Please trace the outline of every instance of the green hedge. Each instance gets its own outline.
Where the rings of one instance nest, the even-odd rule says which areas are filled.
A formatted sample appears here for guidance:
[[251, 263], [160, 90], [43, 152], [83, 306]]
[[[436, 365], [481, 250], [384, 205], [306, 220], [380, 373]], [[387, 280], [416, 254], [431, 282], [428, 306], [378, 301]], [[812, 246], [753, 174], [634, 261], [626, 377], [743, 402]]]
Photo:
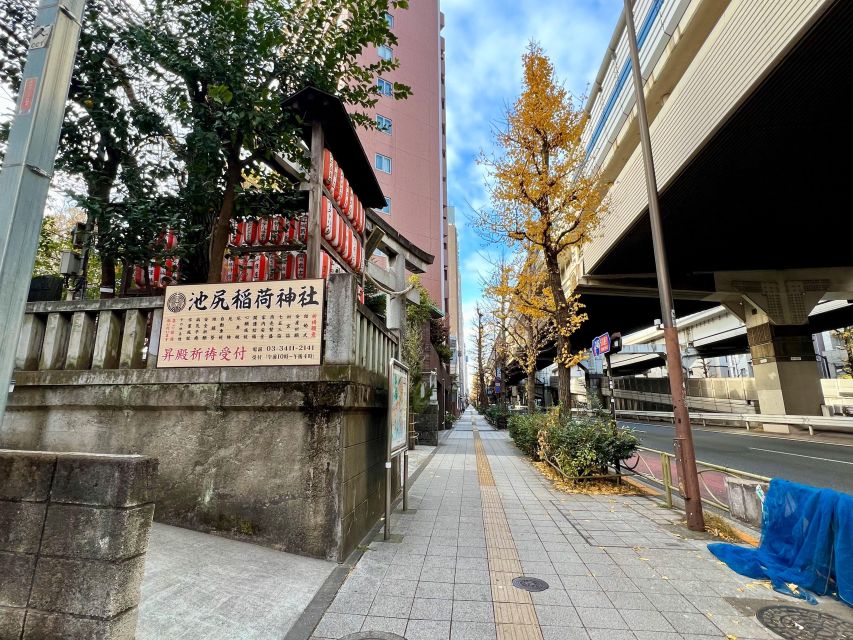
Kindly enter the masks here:
[[614, 421], [608, 414], [598, 413], [588, 416], [574, 417], [570, 420], [560, 421], [556, 410], [549, 413], [514, 415], [509, 419], [509, 433], [520, 450], [535, 460], [546, 458], [558, 466], [565, 475], [576, 477], [592, 476], [606, 473], [607, 467], [619, 460], [630, 457], [637, 448], [639, 441], [632, 430], [620, 427], [614, 429]]
[[487, 407], [483, 413], [484, 416], [490, 425], [496, 428], [502, 428], [507, 424], [507, 420], [511, 413], [506, 409], [502, 408], [500, 405], [494, 404]]

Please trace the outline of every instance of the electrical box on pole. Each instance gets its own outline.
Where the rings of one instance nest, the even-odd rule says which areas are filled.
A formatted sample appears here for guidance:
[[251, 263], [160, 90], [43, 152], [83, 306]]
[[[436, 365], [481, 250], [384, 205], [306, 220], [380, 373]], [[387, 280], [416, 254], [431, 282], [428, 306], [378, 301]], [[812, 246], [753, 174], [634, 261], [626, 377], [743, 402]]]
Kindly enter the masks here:
[[[48, 190], [53, 171], [80, 32], [85, 0], [40, 0], [10, 131], [6, 156], [0, 175], [0, 324], [4, 331], [4, 339], [0, 343], [0, 389], [7, 389], [13, 370], [17, 342], [27, 297]], [[0, 392], [0, 421], [5, 410], [7, 394]]]

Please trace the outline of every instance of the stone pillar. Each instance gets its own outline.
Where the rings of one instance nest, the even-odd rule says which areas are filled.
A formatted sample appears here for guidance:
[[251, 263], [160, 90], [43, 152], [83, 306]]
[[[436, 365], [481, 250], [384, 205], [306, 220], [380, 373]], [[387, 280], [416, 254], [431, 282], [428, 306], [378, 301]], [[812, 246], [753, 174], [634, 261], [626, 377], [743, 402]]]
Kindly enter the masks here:
[[[327, 288], [327, 303], [324, 338], [325, 346], [323, 362], [328, 365], [350, 365], [356, 363], [356, 356], [359, 343], [359, 324], [356, 317], [356, 286], [354, 277], [349, 274], [334, 274], [329, 276]], [[361, 337], [366, 340], [366, 335]]]
[[23, 320], [16, 354], [15, 369], [27, 371], [38, 369], [39, 361], [45, 333], [45, 321], [43, 317], [33, 313], [25, 313]]
[[[757, 311], [746, 317], [747, 335], [752, 357], [755, 381], [760, 413], [770, 415], [820, 415], [823, 396], [820, 381], [820, 372], [808, 325], [779, 325], [771, 323], [764, 313]], [[790, 429], [785, 425], [764, 424], [765, 431], [788, 433]]]
[[31, 640], [51, 638], [85, 638], [95, 640], [131, 640], [135, 635], [138, 600], [153, 513], [153, 495], [158, 460], [146, 457], [0, 450], [0, 638]]
[[69, 322], [67, 317], [59, 313], [50, 313], [48, 316], [39, 363], [39, 369], [46, 370], [63, 369], [68, 346]]
[[73, 313], [65, 365], [65, 370], [87, 370], [91, 367], [95, 333], [95, 327], [94, 318], [84, 311]]
[[121, 345], [121, 333], [122, 327], [120, 317], [111, 310], [103, 310], [99, 315], [91, 368], [96, 370], [105, 369], [118, 369], [119, 357], [119, 352]]
[[147, 318], [145, 313], [139, 310], [133, 309], [126, 311], [119, 360], [119, 369], [137, 369], [144, 368], [143, 349], [145, 341]]

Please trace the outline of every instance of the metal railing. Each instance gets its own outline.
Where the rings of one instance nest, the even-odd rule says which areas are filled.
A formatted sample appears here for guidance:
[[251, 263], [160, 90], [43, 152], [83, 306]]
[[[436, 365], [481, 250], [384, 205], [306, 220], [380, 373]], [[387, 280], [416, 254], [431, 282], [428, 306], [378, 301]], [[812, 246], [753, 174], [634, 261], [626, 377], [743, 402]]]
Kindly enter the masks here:
[[[795, 426], [807, 428], [811, 436], [817, 430], [847, 432], [853, 432], [853, 418], [837, 416], [812, 416], [718, 413], [690, 412], [690, 419], [705, 426], [709, 424], [715, 424], [723, 426], [744, 426], [748, 430], [754, 425], [773, 424]], [[617, 418], [633, 417], [638, 420], [647, 419], [672, 420], [673, 416], [672, 412], [661, 411], [617, 410]]]
[[[634, 474], [661, 486], [664, 491], [666, 505], [671, 508], [673, 504], [673, 490], [678, 491], [683, 497], [683, 488], [680, 483], [674, 485], [672, 463], [675, 458], [675, 454], [644, 447], [638, 447], [637, 464], [633, 470]], [[706, 477], [712, 474], [716, 474], [766, 483], [770, 483], [770, 478], [731, 468], [704, 462], [697, 460], [698, 473], [701, 485], [700, 489], [702, 502], [727, 512], [731, 511], [730, 506], [721, 499], [709, 483]], [[660, 478], [642, 452], [654, 454], [651, 459], [657, 456], [657, 462], [660, 466]], [[721, 494], [725, 497], [725, 491]]]

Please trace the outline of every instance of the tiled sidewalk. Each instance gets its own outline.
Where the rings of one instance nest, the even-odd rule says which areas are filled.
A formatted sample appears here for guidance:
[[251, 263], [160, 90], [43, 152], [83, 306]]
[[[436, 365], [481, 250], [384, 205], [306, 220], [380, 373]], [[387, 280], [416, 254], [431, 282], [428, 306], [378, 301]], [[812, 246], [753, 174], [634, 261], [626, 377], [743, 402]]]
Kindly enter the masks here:
[[[706, 640], [727, 638], [770, 640], [778, 637], [761, 627], [742, 605], [782, 598], [729, 571], [707, 552], [704, 541], [685, 539], [675, 523], [680, 516], [643, 497], [577, 496], [557, 492], [518, 452], [504, 432], [493, 431], [472, 411], [460, 421], [410, 490], [410, 513], [394, 513], [391, 532], [402, 535], [402, 542], [373, 542], [343, 585], [311, 637], [335, 640], [360, 631], [389, 632], [410, 640], [525, 640]], [[521, 575], [543, 579], [550, 587], [541, 593], [530, 593], [511, 587], [510, 578]]]

